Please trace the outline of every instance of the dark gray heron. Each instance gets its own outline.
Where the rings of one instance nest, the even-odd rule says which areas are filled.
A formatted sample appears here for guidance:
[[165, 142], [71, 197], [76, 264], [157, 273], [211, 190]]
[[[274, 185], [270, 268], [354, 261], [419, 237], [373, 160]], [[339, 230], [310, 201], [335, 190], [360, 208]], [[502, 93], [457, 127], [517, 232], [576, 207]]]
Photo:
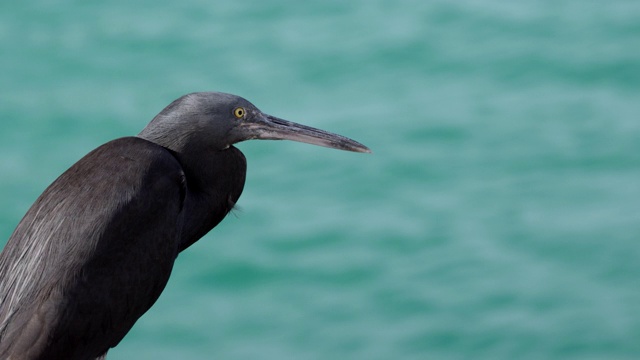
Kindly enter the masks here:
[[155, 117], [138, 136], [113, 140], [90, 152], [55, 180], [33, 204], [12, 234], [0, 256], [0, 359], [93, 359], [105, 357], [108, 350], [118, 344], [136, 322], [155, 302], [165, 287], [177, 256], [217, 225], [236, 204], [244, 187], [246, 168], [245, 156], [232, 144], [249, 139], [286, 139], [355, 152], [371, 152], [366, 146], [348, 138], [267, 115], [241, 97], [217, 92], [190, 93], [174, 101]]

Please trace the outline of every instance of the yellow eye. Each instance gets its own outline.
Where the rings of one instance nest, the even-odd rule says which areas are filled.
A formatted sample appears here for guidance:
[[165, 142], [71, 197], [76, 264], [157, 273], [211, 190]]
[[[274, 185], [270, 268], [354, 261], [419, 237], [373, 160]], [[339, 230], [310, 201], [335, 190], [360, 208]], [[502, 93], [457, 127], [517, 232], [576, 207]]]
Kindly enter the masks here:
[[246, 110], [245, 109], [241, 107], [236, 107], [233, 112], [235, 117], [239, 119], [243, 118], [245, 116], [246, 112]]

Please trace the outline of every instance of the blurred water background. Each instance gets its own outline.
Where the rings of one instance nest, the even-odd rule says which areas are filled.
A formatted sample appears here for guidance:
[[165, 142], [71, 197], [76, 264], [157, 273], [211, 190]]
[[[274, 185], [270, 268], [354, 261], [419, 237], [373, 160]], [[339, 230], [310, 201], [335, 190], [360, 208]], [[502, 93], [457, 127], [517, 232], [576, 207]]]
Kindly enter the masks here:
[[267, 113], [350, 136], [373, 148], [373, 155], [346, 153], [297, 143], [257, 141], [239, 144], [248, 159], [248, 177], [239, 210], [178, 258], [170, 283], [157, 303], [109, 355], [111, 359], [640, 359], [640, 2], [633, 0], [432, 1], [372, 0], [306, 2], [288, 1], [44, 1], [2, 1], [0, 11], [0, 245], [4, 243], [33, 201], [56, 177], [88, 151], [113, 138], [136, 134], [168, 103], [186, 92], [216, 90], [243, 95]]

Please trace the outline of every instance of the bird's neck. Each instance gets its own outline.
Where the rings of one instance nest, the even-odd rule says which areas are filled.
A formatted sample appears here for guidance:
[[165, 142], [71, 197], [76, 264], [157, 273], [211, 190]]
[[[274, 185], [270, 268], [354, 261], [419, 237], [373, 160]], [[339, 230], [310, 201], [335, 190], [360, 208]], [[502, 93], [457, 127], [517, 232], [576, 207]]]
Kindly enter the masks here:
[[221, 221], [222, 221], [238, 200], [243, 190], [246, 172], [246, 160], [243, 154], [236, 148], [232, 146], [225, 150], [219, 151], [212, 151], [197, 155], [176, 153], [175, 156], [182, 165], [185, 173], [187, 192], [183, 211], [184, 217], [183, 231], [180, 251], [185, 249], [206, 234]]

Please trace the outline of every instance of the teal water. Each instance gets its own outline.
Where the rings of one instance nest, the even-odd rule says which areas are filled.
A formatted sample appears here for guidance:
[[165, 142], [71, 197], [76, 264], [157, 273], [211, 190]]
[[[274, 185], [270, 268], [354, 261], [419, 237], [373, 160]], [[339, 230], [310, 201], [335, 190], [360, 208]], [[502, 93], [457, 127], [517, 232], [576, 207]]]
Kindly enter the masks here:
[[0, 244], [5, 242], [26, 210], [47, 185], [85, 153], [110, 139], [137, 133], [159, 111], [177, 96], [193, 91], [216, 90], [240, 94], [268, 113], [350, 136], [373, 148], [373, 155], [352, 154], [288, 142], [249, 142], [238, 145], [248, 157], [248, 178], [238, 211], [178, 258], [171, 281], [157, 303], [109, 355], [112, 359], [638, 359], [640, 350], [640, 2], [620, 0], [596, 2], [578, 0], [486, 1], [327, 1], [311, 3], [288, 1], [42, 1], [0, 3]]

